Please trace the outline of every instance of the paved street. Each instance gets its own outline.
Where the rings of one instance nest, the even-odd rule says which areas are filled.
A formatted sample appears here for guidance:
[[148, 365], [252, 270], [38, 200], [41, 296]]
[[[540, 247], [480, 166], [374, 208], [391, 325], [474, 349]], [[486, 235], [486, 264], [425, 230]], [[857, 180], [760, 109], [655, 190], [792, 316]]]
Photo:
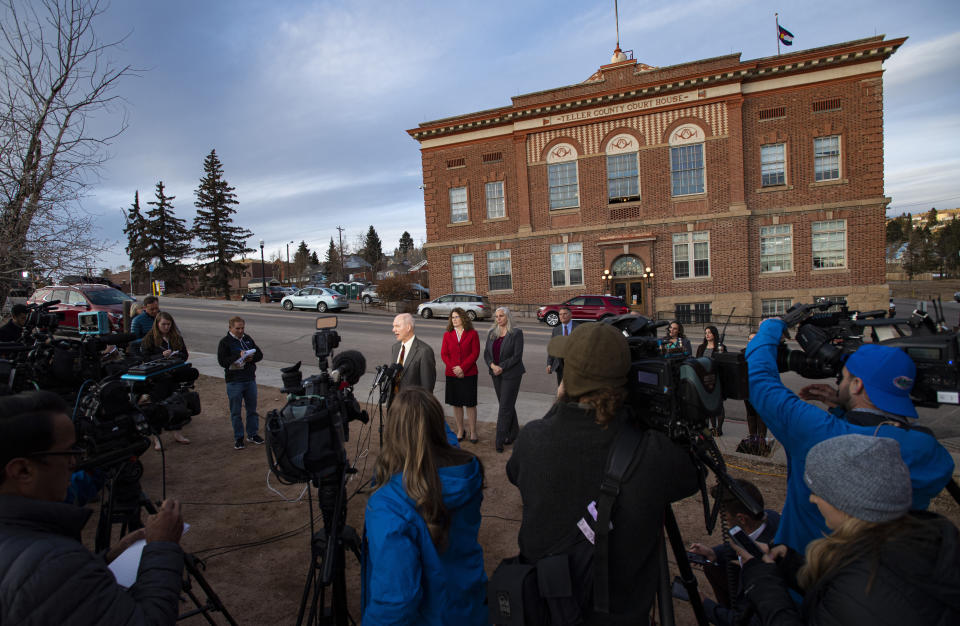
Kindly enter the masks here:
[[[265, 359], [258, 369], [258, 381], [262, 384], [281, 387], [279, 368], [299, 361], [303, 362], [306, 375], [318, 372], [311, 342], [317, 313], [308, 311], [285, 311], [276, 303], [267, 304], [186, 298], [161, 298], [161, 308], [174, 316], [187, 342], [193, 364], [205, 375], [223, 376], [215, 357], [217, 344], [226, 331], [228, 318], [236, 314], [245, 318], [247, 330], [264, 351]], [[393, 315], [376, 308], [362, 310], [358, 302], [345, 312], [337, 314], [341, 344], [338, 350], [359, 350], [367, 359], [367, 373], [355, 388], [359, 399], [366, 400], [376, 366], [390, 361], [390, 346], [394, 341], [391, 330]], [[523, 329], [525, 341], [524, 362], [527, 369], [517, 406], [522, 423], [542, 416], [553, 401], [555, 390], [555, 377], [545, 373], [546, 345], [550, 336], [550, 328], [536, 321], [521, 320], [518, 325]], [[921, 423], [933, 430], [941, 441], [953, 452], [960, 452], [960, 407], [944, 405], [937, 409], [920, 409]], [[441, 338], [446, 326], [446, 319], [416, 320], [416, 335], [433, 347], [437, 358], [438, 381], [436, 393], [442, 400], [444, 391], [443, 366], [439, 358]], [[722, 449], [732, 450], [746, 433], [743, 402], [728, 401], [726, 406], [728, 419]], [[481, 361], [478, 394], [478, 417], [485, 421], [496, 421], [497, 404], [490, 377], [484, 374]], [[797, 390], [812, 381], [788, 372], [782, 378], [790, 388]], [[741, 350], [746, 344], [746, 336], [728, 334], [726, 344], [730, 350]], [[898, 310], [903, 314], [913, 309], [914, 302], [897, 300]], [[491, 324], [488, 320], [476, 325], [482, 339]], [[690, 333], [694, 347], [700, 342]]]

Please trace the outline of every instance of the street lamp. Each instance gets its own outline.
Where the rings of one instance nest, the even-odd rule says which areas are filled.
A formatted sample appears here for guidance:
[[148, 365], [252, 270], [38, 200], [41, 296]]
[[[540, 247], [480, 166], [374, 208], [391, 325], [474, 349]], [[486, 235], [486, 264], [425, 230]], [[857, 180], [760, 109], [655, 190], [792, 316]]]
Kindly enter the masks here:
[[645, 285], [645, 298], [647, 302], [648, 312], [653, 317], [652, 302], [649, 291], [654, 275], [652, 268], [648, 266], [642, 275]]
[[261, 254], [261, 302], [264, 303], [268, 302], [268, 294], [266, 285], [265, 274], [264, 247], [264, 240], [260, 238], [259, 243]]
[[288, 286], [291, 282], [289, 276], [290, 264], [289, 245], [295, 241], [290, 240], [286, 245], [286, 255], [287, 259], [286, 264], [286, 275]]
[[602, 283], [602, 287], [604, 291], [605, 295], [610, 295], [610, 282], [613, 278], [609, 269], [604, 269], [601, 279]]

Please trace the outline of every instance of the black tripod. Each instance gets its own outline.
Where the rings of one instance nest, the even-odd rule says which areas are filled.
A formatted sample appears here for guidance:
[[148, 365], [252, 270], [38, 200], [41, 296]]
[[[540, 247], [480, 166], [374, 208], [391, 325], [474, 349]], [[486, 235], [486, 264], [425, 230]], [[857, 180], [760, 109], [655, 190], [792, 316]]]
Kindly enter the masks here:
[[[318, 491], [318, 506], [324, 526], [316, 531], [312, 499], [308, 487], [308, 505], [310, 509], [311, 549], [311, 562], [301, 599], [296, 625], [303, 625], [308, 596], [312, 598], [306, 624], [333, 624], [340, 626], [356, 623], [348, 613], [346, 598], [345, 565], [345, 548], [349, 548], [360, 561], [360, 540], [354, 528], [345, 524], [346, 512], [345, 500], [346, 484], [346, 471], [342, 467], [332, 476], [315, 478], [311, 481]], [[328, 586], [331, 590], [329, 605], [326, 598]]]
[[[108, 550], [110, 545], [113, 524], [121, 524], [121, 536], [144, 527], [141, 518], [141, 509], [150, 514], [156, 514], [157, 510], [153, 503], [142, 489], [139, 480], [143, 473], [143, 467], [139, 460], [128, 460], [106, 469], [107, 477], [101, 495], [101, 504], [94, 549], [98, 552]], [[196, 607], [178, 616], [179, 621], [201, 613], [210, 625], [216, 625], [210, 614], [214, 611], [220, 612], [230, 625], [236, 626], [236, 622], [200, 571], [204, 566], [203, 562], [191, 554], [184, 552], [185, 575], [182, 581], [182, 589]], [[203, 603], [193, 589], [194, 579], [205, 595], [206, 599]]]

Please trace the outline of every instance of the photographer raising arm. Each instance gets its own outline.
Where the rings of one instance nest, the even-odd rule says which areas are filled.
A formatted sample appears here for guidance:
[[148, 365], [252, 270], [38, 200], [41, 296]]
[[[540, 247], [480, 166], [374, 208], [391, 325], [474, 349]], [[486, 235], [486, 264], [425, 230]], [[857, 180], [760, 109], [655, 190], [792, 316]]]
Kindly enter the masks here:
[[898, 348], [869, 344], [863, 346], [847, 359], [836, 394], [827, 393], [824, 385], [813, 386], [807, 397], [833, 401], [846, 412], [843, 418], [805, 402], [781, 382], [776, 361], [777, 346], [787, 325], [780, 319], [768, 319], [762, 323], [746, 351], [749, 370], [750, 401], [770, 430], [786, 451], [788, 462], [788, 487], [780, 525], [775, 540], [802, 553], [810, 542], [824, 536], [828, 531], [823, 516], [810, 499], [810, 490], [803, 479], [807, 453], [819, 442], [842, 435], [853, 434], [888, 437], [898, 441], [903, 459], [909, 468], [913, 489], [913, 509], [926, 509], [931, 498], [941, 491], [952, 475], [954, 464], [950, 455], [929, 432], [909, 423], [918, 416], [909, 396], [916, 374], [915, 366], [907, 354]]

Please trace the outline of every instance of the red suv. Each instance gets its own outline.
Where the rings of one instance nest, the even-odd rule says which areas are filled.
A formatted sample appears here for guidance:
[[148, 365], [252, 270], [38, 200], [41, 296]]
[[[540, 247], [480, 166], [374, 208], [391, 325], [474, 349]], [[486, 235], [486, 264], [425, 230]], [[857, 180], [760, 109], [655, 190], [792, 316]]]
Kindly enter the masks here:
[[122, 331], [122, 322], [123, 302], [136, 300], [123, 292], [110, 286], [99, 284], [78, 284], [74, 285], [52, 286], [38, 289], [28, 300], [28, 304], [41, 303], [59, 299], [60, 303], [50, 308], [50, 311], [56, 313], [60, 319], [58, 330], [78, 331], [78, 314], [90, 311], [106, 311], [113, 331]]
[[537, 313], [537, 319], [552, 327], [559, 323], [559, 309], [564, 308], [569, 308], [573, 320], [597, 321], [605, 318], [630, 312], [629, 307], [618, 297], [602, 295], [582, 295], [570, 299], [562, 304], [541, 306]]

